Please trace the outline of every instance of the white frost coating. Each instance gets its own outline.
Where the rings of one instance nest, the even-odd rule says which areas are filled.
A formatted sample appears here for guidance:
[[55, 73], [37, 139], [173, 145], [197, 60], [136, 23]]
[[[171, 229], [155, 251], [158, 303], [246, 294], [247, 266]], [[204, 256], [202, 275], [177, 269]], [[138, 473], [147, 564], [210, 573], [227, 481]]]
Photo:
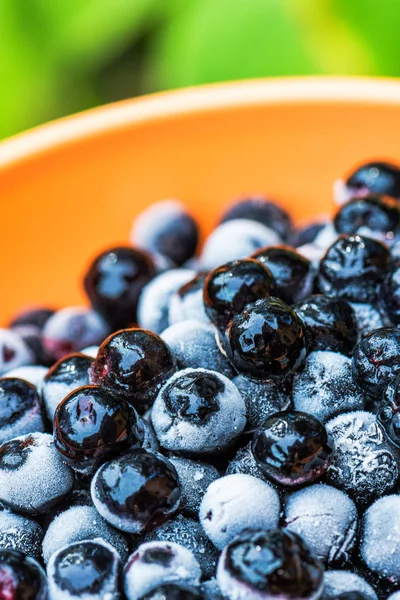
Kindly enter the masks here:
[[233, 369], [228, 360], [221, 352], [217, 343], [216, 337], [218, 333], [214, 326], [210, 323], [202, 322], [198, 320], [186, 320], [172, 325], [163, 331], [161, 338], [167, 343], [176, 359], [180, 368], [202, 368], [216, 371], [230, 378], [234, 374]]
[[399, 591], [389, 596], [387, 600], [400, 600], [400, 591]]
[[200, 506], [199, 519], [207, 535], [216, 547], [221, 550], [239, 533], [248, 528], [259, 529], [272, 529], [278, 526], [280, 507], [279, 496], [272, 486], [250, 475], [238, 474], [232, 474], [218, 479], [209, 486]]
[[235, 456], [230, 462], [226, 471], [226, 475], [243, 473], [241, 474], [251, 475], [263, 481], [268, 481], [264, 474], [262, 472], [253, 456], [251, 449], [251, 442], [242, 448], [239, 448]]
[[273, 230], [263, 224], [247, 219], [235, 219], [224, 222], [220, 225], [209, 235], [204, 244], [200, 258], [202, 268], [209, 270], [233, 260], [246, 258], [251, 255], [257, 250], [265, 246], [276, 245], [282, 243], [280, 236]]
[[399, 560], [400, 548], [400, 495], [391, 495], [379, 499], [369, 507], [364, 515], [360, 548], [362, 558], [369, 568], [383, 577], [389, 577], [394, 581], [400, 582], [400, 564]]
[[11, 378], [18, 378], [23, 379], [27, 381], [36, 387], [40, 394], [43, 386], [44, 378], [48, 372], [48, 368], [43, 366], [37, 365], [31, 365], [29, 366], [21, 366], [6, 372], [2, 377]]
[[340, 179], [336, 179], [333, 184], [333, 195], [334, 201], [337, 206], [341, 206], [349, 201], [353, 196], [351, 192], [348, 188], [344, 180]]
[[334, 226], [332, 221], [329, 221], [325, 226], [318, 234], [315, 239], [313, 243], [319, 248], [325, 251], [334, 243], [339, 235]]
[[[48, 590], [49, 600], [120, 600], [120, 595], [119, 590], [120, 558], [114, 548], [102, 540], [95, 540], [85, 540], [69, 545], [65, 545], [51, 557], [47, 566]], [[76, 569], [82, 572], [84, 568], [88, 568], [92, 560], [91, 555], [94, 549], [99, 546], [104, 548], [108, 551], [109, 557], [107, 561], [107, 575], [101, 584], [101, 589], [100, 593], [91, 593], [87, 591], [80, 592], [77, 594], [71, 593], [65, 586], [59, 584], [59, 578], [63, 576], [63, 565], [70, 567], [76, 564]], [[82, 548], [82, 541], [86, 546], [87, 553], [78, 551]], [[91, 582], [89, 578], [86, 585], [90, 586]], [[84, 582], [80, 580], [81, 586]]]
[[364, 594], [372, 600], [378, 600], [378, 598], [372, 587], [363, 579], [359, 576], [348, 571], [336, 570], [331, 570], [324, 573], [324, 586], [321, 600], [336, 600], [337, 597], [343, 593], [356, 591]]
[[[0, 429], [0, 445], [16, 437], [36, 432], [43, 432], [45, 428], [44, 426], [41, 409], [39, 397], [36, 395], [36, 402], [29, 410], [24, 412], [20, 417], [13, 422], [8, 424], [4, 424]], [[0, 393], [0, 402], [5, 400]]]
[[196, 271], [188, 269], [172, 269], [159, 275], [145, 285], [140, 295], [137, 309], [138, 323], [144, 328], [159, 334], [167, 328], [169, 324], [169, 308], [170, 298], [184, 285], [196, 276]]
[[195, 586], [199, 585], [201, 574], [200, 565], [192, 553], [181, 545], [171, 542], [154, 541], [141, 544], [137, 550], [130, 556], [124, 570], [124, 590], [128, 600], [137, 600], [154, 588], [168, 582], [178, 582]]
[[[0, 471], [0, 501], [23, 512], [34, 515], [39, 512], [47, 512], [48, 508], [45, 504], [50, 504], [69, 492], [72, 488], [74, 483], [73, 471], [64, 463], [54, 445], [52, 436], [45, 433], [35, 433], [15, 438], [6, 443], [9, 452], [3, 453]], [[16, 466], [21, 458], [22, 463], [18, 468]], [[33, 446], [28, 440], [33, 439]], [[7, 468], [8, 463], [12, 468]], [[19, 449], [15, 449], [18, 443]]]
[[308, 243], [310, 244], [305, 244], [296, 248], [297, 252], [309, 260], [310, 260], [315, 270], [318, 268], [320, 260], [324, 255], [326, 251], [325, 249], [319, 247], [312, 243]]
[[73, 350], [79, 351], [88, 346], [100, 344], [109, 334], [110, 330], [109, 326], [101, 315], [92, 309], [84, 307], [68, 307], [55, 312], [46, 322], [42, 334], [45, 347], [51, 350], [53, 346], [60, 342], [64, 343], [69, 341], [73, 346]]
[[331, 464], [327, 470], [327, 481], [349, 493], [355, 500], [364, 503], [371, 502], [376, 496], [380, 496], [392, 489], [396, 482], [399, 474], [397, 457], [393, 448], [387, 441], [382, 429], [378, 423], [375, 415], [366, 411], [356, 411], [339, 415], [326, 423], [326, 429], [332, 436], [335, 443], [335, 450]]
[[34, 355], [19, 334], [9, 329], [0, 329], [0, 376], [11, 370], [21, 366], [29, 365], [34, 362]]
[[35, 559], [40, 559], [41, 551], [41, 543], [43, 536], [43, 532], [41, 526], [35, 521], [26, 517], [19, 515], [7, 510], [2, 510], [0, 513], [0, 548], [11, 549], [17, 550]]
[[85, 355], [95, 359], [97, 357], [99, 346], [97, 345], [92, 345], [82, 349], [80, 352]]
[[246, 404], [247, 418], [247, 424], [246, 429], [250, 430], [261, 426], [271, 414], [287, 409], [291, 402], [289, 394], [282, 388], [282, 384], [273, 380], [265, 381], [260, 383], [250, 380], [238, 374], [232, 381], [236, 386], [241, 394]]
[[201, 286], [200, 289], [197, 289], [185, 295], [183, 298], [177, 293], [172, 294], [169, 302], [168, 317], [170, 325], [189, 320], [194, 320], [206, 323], [211, 323], [205, 311], [203, 300], [203, 290]]
[[352, 362], [350, 358], [337, 352], [325, 351], [314, 351], [308, 355], [301, 372], [297, 373], [293, 380], [293, 401], [296, 409], [311, 414], [323, 422], [342, 412], [364, 409], [364, 398], [354, 382], [352, 374]]
[[84, 540], [98, 538], [110, 544], [118, 553], [124, 562], [128, 556], [128, 544], [124, 536], [118, 531], [113, 528], [102, 518], [94, 507], [90, 506], [75, 506], [59, 514], [50, 524], [43, 539], [42, 552], [44, 562], [47, 563], [52, 555], [61, 548], [66, 545]]
[[209, 464], [196, 461], [186, 458], [173, 456], [168, 458], [174, 466], [177, 472], [181, 486], [180, 511], [184, 514], [189, 514], [190, 516], [197, 517], [202, 499], [209, 485], [220, 477], [218, 470], [213, 466]]
[[290, 495], [287, 501], [285, 509], [285, 527], [300, 536], [321, 560], [330, 563], [344, 559], [346, 561], [355, 543], [358, 517], [355, 504], [344, 492], [323, 484], [317, 484], [298, 491]]
[[353, 309], [357, 323], [358, 335], [358, 340], [359, 340], [369, 333], [375, 330], [386, 326], [390, 326], [390, 321], [381, 313], [377, 307], [367, 303], [358, 303], [350, 302], [350, 304]]
[[52, 423], [55, 411], [62, 400], [71, 392], [81, 386], [89, 385], [89, 371], [76, 377], [73, 382], [69, 383], [62, 382], [52, 379], [44, 382], [42, 394], [44, 405], [48, 418]]
[[135, 219], [132, 228], [130, 236], [130, 240], [132, 244], [148, 250], [154, 250], [153, 244], [157, 239], [160, 231], [164, 230], [164, 224], [167, 220], [169, 222], [188, 214], [184, 204], [178, 200], [174, 199], [166, 199], [153, 203], [139, 214]]
[[[226, 377], [216, 372], [203, 369], [185, 369], [174, 374], [161, 389], [152, 407], [152, 420], [153, 426], [160, 443], [164, 448], [174, 451], [184, 451], [197, 454], [206, 454], [230, 446], [235, 439], [242, 433], [246, 424], [246, 409], [244, 401], [235, 385]], [[192, 373], [200, 373], [214, 377], [222, 383], [224, 389], [216, 395], [215, 400], [219, 407], [217, 411], [210, 415], [207, 421], [200, 425], [183, 418], [176, 418], [169, 413], [166, 404], [166, 399], [169, 390], [174, 389], [175, 382], [179, 386], [179, 380]]]

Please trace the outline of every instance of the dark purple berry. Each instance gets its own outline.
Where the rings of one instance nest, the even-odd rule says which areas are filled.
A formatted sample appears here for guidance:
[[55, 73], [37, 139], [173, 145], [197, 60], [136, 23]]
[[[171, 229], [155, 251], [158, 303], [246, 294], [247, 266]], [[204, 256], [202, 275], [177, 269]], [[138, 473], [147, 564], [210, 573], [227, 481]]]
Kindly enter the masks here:
[[227, 338], [226, 345], [227, 355], [235, 369], [240, 373], [254, 380], [264, 380], [274, 377], [284, 378], [298, 368], [304, 361], [307, 351], [307, 347], [303, 322], [292, 308], [278, 298], [271, 297], [256, 302], [241, 313], [235, 316], [228, 325], [226, 334]]
[[356, 198], [348, 202], [341, 207], [334, 218], [334, 225], [337, 232], [341, 234], [356, 235], [363, 229], [371, 230], [371, 234], [377, 234], [385, 241], [389, 242], [400, 233], [400, 203], [393, 198], [386, 196], [369, 196], [364, 198]]
[[18, 436], [37, 431], [43, 431], [44, 427], [41, 411], [41, 402], [36, 387], [22, 379], [16, 378], [0, 378], [0, 444]]
[[355, 591], [349, 591], [351, 592], [346, 592], [339, 595], [339, 596], [335, 597], [335, 600], [370, 600], [370, 597], [361, 592]]
[[74, 470], [87, 474], [92, 473], [104, 462], [127, 450], [132, 446], [143, 441], [144, 434], [142, 422], [133, 408], [122, 397], [117, 397], [107, 390], [96, 386], [85, 386], [73, 391], [61, 402], [56, 410], [54, 420], [54, 444], [65, 460]]
[[318, 281], [319, 287], [322, 293], [339, 297], [352, 302], [365, 302], [372, 303], [376, 300], [380, 285], [388, 268], [390, 261], [390, 254], [388, 248], [380, 242], [366, 237], [341, 235], [328, 249], [325, 255], [321, 260]]
[[176, 370], [176, 364], [169, 348], [159, 336], [149, 331], [137, 328], [118, 331], [107, 338], [100, 347], [96, 358], [91, 369], [91, 380], [94, 384], [108, 388], [117, 395], [122, 395], [137, 409], [141, 410], [152, 404], [161, 386]]
[[391, 196], [395, 198], [400, 198], [400, 170], [398, 166], [390, 163], [376, 161], [378, 162], [371, 162], [361, 165], [357, 168], [347, 177], [345, 181], [348, 191], [355, 197], [364, 197], [370, 194], [383, 194]]
[[320, 421], [311, 415], [301, 412], [292, 410], [276, 413], [267, 419], [263, 425], [254, 434], [252, 445], [252, 453], [263, 473], [269, 478], [282, 485], [289, 486], [295, 486], [313, 482], [324, 474], [329, 465], [334, 450], [333, 443], [324, 426]]
[[45, 573], [39, 563], [35, 560], [16, 550], [4, 549], [0, 549], [0, 600], [47, 600], [48, 596], [47, 591], [47, 586]]
[[378, 413], [378, 420], [393, 444], [400, 448], [400, 375], [394, 381], [390, 382], [386, 389], [384, 390]]
[[348, 302], [340, 298], [330, 297], [319, 294], [311, 296], [302, 302], [295, 305], [294, 308], [306, 326], [306, 330], [308, 338], [310, 351], [319, 350], [328, 350], [345, 354], [351, 354], [357, 341], [358, 328], [354, 312], [352, 308]]
[[291, 238], [292, 232], [292, 224], [290, 216], [282, 207], [264, 197], [257, 196], [245, 198], [238, 201], [228, 208], [222, 217], [221, 223], [231, 220], [238, 219], [246, 219], [253, 220], [266, 226], [278, 233], [282, 240], [287, 241]]
[[129, 247], [114, 247], [100, 254], [94, 259], [84, 278], [84, 287], [87, 295], [93, 307], [104, 316], [111, 326], [115, 329], [126, 327], [136, 323], [137, 317], [136, 313], [139, 296], [143, 287], [156, 275], [156, 269], [153, 260], [146, 252]]
[[281, 246], [270, 246], [262, 249], [253, 254], [253, 258], [261, 262], [268, 268], [276, 282], [277, 290], [276, 295], [283, 299], [287, 303], [291, 304], [300, 300], [308, 296], [312, 291], [315, 273], [311, 263], [308, 259], [299, 254], [295, 249], [289, 246], [279, 245]]
[[49, 318], [54, 314], [55, 310], [48, 308], [35, 308], [33, 309], [28, 309], [21, 312], [16, 316], [12, 320], [9, 325], [10, 329], [11, 328], [22, 326], [32, 326], [37, 328], [41, 331]]
[[400, 330], [396, 328], [383, 328], [374, 331], [365, 336], [357, 345], [354, 350], [352, 367], [354, 380], [363, 392], [373, 399], [380, 400], [382, 394], [386, 387], [395, 380], [400, 373]]
[[249, 530], [242, 533], [226, 546], [219, 560], [217, 579], [223, 596], [237, 600], [248, 600], [280, 598], [306, 599], [319, 598], [323, 584], [323, 565], [313, 554], [299, 536], [284, 529], [277, 529], [272, 531], [258, 530]]
[[39, 309], [24, 310], [11, 321], [10, 326], [13, 330], [19, 334], [30, 349], [34, 356], [34, 363], [42, 365], [49, 365], [53, 362], [43, 347], [42, 332], [44, 326], [49, 318], [53, 315], [55, 311], [51, 309]]
[[204, 597], [199, 589], [179, 583], [169, 582], [159, 586], [147, 593], [139, 597], [137, 600], [203, 600]]
[[394, 325], [400, 325], [400, 262], [398, 260], [391, 264], [380, 288], [380, 301], [381, 305]]
[[180, 485], [177, 473], [173, 465], [160, 454], [154, 454], [141, 449], [136, 449], [105, 464], [98, 470], [92, 481], [91, 488], [92, 500], [100, 515], [116, 528], [131, 533], [140, 533], [150, 530], [160, 524], [175, 513], [179, 505], [180, 499]]
[[295, 235], [295, 239], [294, 244], [297, 247], [314, 243], [314, 242], [317, 237], [322, 231], [326, 226], [326, 222], [317, 222], [313, 223], [310, 223], [302, 228], [298, 229]]
[[245, 259], [233, 261], [212, 270], [205, 279], [203, 291], [203, 299], [207, 316], [219, 329], [224, 331], [228, 323], [235, 315], [243, 311], [246, 305], [271, 295], [277, 296], [276, 284], [270, 270], [255, 259]]

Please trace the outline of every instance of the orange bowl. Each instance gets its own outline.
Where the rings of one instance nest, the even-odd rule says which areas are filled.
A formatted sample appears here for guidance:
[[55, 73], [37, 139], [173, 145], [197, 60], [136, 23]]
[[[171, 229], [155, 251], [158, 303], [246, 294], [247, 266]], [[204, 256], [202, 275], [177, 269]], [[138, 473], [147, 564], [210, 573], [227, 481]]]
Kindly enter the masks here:
[[84, 302], [80, 279], [86, 265], [93, 255], [108, 245], [127, 241], [132, 220], [139, 211], [156, 200], [173, 197], [183, 200], [199, 220], [205, 233], [213, 226], [222, 208], [230, 199], [249, 193], [264, 193], [279, 200], [297, 219], [332, 210], [332, 182], [359, 161], [372, 158], [399, 159], [400, 117], [400, 82], [380, 79], [297, 78], [246, 82], [208, 86], [153, 95], [100, 108], [46, 125], [0, 144], [0, 170], [2, 285], [0, 321], [4, 323], [20, 307], [45, 303], [56, 307]]

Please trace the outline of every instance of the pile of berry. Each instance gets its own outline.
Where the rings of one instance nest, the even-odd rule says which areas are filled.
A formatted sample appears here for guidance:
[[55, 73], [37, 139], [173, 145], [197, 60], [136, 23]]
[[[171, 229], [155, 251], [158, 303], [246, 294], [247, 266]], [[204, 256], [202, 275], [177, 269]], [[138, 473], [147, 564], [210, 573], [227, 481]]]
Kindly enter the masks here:
[[110, 248], [94, 259], [83, 281], [92, 308], [38, 309], [20, 314], [0, 335], [0, 600], [278, 600], [400, 600], [400, 168], [382, 162], [362, 165], [335, 187], [338, 207], [333, 220], [323, 219], [296, 230], [286, 212], [271, 201], [255, 196], [232, 205], [198, 252], [198, 226], [181, 204], [171, 201], [158, 203], [140, 215], [132, 230], [132, 246]]

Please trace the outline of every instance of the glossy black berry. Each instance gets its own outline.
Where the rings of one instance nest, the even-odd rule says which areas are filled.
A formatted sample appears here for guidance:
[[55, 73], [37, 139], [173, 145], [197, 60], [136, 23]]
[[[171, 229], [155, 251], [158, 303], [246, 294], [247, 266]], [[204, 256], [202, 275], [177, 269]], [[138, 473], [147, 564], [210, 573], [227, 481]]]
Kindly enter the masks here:
[[16, 550], [4, 549], [0, 549], [0, 600], [48, 600], [46, 578], [43, 569], [35, 560]]
[[301, 255], [293, 248], [289, 246], [279, 245], [281, 246], [270, 246], [260, 250], [253, 254], [253, 257], [264, 264], [270, 271], [275, 280], [278, 290], [276, 294], [286, 302], [291, 304], [304, 298], [310, 294], [313, 288], [314, 274], [314, 270], [309, 260]]
[[243, 311], [246, 305], [271, 295], [277, 296], [277, 291], [274, 279], [269, 269], [255, 259], [245, 259], [233, 261], [212, 270], [205, 279], [203, 290], [203, 299], [206, 313], [209, 318], [219, 329], [224, 331], [230, 320], [237, 314]]
[[70, 393], [57, 407], [54, 418], [54, 444], [65, 460], [73, 469], [86, 474], [93, 472], [105, 461], [127, 450], [132, 446], [142, 442], [144, 437], [143, 424], [133, 408], [122, 397], [117, 397], [106, 389], [95, 386], [84, 386]]
[[371, 194], [385, 194], [396, 198], [400, 198], [400, 170], [398, 166], [390, 163], [389, 162], [371, 162], [361, 165], [352, 172], [347, 178], [345, 182], [348, 189], [354, 196], [361, 197]]
[[276, 529], [271, 531], [259, 530], [247, 530], [238, 536], [226, 547], [221, 556], [219, 563], [217, 576], [221, 591], [224, 596], [241, 600], [248, 598], [288, 598], [298, 599], [303, 598], [318, 598], [321, 592], [323, 581], [323, 565], [313, 554], [299, 536], [284, 529]]
[[175, 361], [168, 347], [160, 337], [149, 331], [137, 328], [120, 331], [108, 337], [99, 348], [98, 354], [91, 368], [91, 383], [108, 388], [118, 395], [122, 395], [137, 409], [142, 409], [149, 405], [153, 402], [160, 387], [176, 370]]
[[226, 349], [228, 357], [236, 370], [254, 380], [265, 380], [274, 377], [283, 378], [298, 368], [306, 357], [307, 347], [304, 324], [294, 310], [279, 298], [271, 297], [259, 301], [234, 317], [227, 327], [226, 336]]
[[231, 206], [224, 214], [221, 220], [221, 223], [231, 220], [238, 219], [247, 219], [256, 221], [272, 229], [279, 234], [283, 241], [289, 240], [292, 234], [292, 223], [289, 214], [281, 207], [263, 197], [257, 196], [241, 199]]
[[321, 294], [317, 294], [309, 297], [302, 302], [295, 305], [294, 308], [305, 324], [308, 338], [310, 351], [319, 350], [328, 350], [345, 354], [351, 354], [357, 341], [358, 328], [354, 312], [352, 308], [348, 302], [340, 298], [326, 296]]
[[329, 465], [334, 450], [333, 443], [324, 426], [320, 421], [311, 415], [298, 411], [290, 410], [276, 413], [267, 419], [263, 425], [255, 432], [252, 443], [252, 453], [263, 473], [269, 478], [282, 485], [289, 486], [295, 486], [314, 481], [323, 475]]
[[391, 264], [380, 288], [380, 304], [394, 325], [400, 325], [400, 261], [398, 260]]
[[400, 373], [400, 330], [396, 328], [383, 328], [374, 331], [364, 337], [357, 345], [354, 350], [352, 367], [354, 380], [363, 392], [373, 399], [380, 400], [382, 394], [386, 387], [395, 380]]
[[142, 289], [156, 274], [156, 269], [152, 258], [144, 251], [128, 247], [114, 247], [98, 255], [88, 269], [84, 278], [84, 287], [87, 295], [92, 305], [109, 323], [115, 329], [122, 328], [136, 323], [136, 313], [139, 296]]
[[378, 234], [382, 236], [382, 240], [389, 242], [400, 233], [400, 204], [396, 199], [386, 196], [369, 196], [361, 199], [356, 198], [348, 202], [341, 207], [334, 218], [334, 225], [337, 232], [343, 234], [358, 234], [362, 228], [365, 228], [373, 234]]
[[16, 378], [0, 378], [0, 444], [14, 437], [36, 431], [43, 431], [44, 428], [41, 411], [41, 402], [36, 387], [22, 379]]
[[160, 524], [173, 514], [178, 508], [180, 500], [180, 485], [177, 473], [172, 464], [160, 454], [154, 454], [141, 449], [136, 449], [105, 464], [99, 469], [92, 480], [91, 491], [93, 502], [99, 513], [113, 526], [120, 530], [132, 533], [140, 533], [151, 529]]
[[387, 386], [383, 393], [378, 415], [378, 420], [393, 444], [400, 448], [400, 376], [399, 376]]
[[390, 254], [388, 248], [380, 242], [366, 237], [341, 235], [328, 249], [321, 261], [318, 279], [318, 284], [321, 292], [330, 295], [336, 296], [352, 302], [366, 302], [373, 303], [377, 297], [380, 285], [384, 277], [390, 262]]
[[141, 596], [137, 600], [203, 600], [204, 597], [199, 589], [179, 583], [169, 582], [155, 588], [149, 592]]

